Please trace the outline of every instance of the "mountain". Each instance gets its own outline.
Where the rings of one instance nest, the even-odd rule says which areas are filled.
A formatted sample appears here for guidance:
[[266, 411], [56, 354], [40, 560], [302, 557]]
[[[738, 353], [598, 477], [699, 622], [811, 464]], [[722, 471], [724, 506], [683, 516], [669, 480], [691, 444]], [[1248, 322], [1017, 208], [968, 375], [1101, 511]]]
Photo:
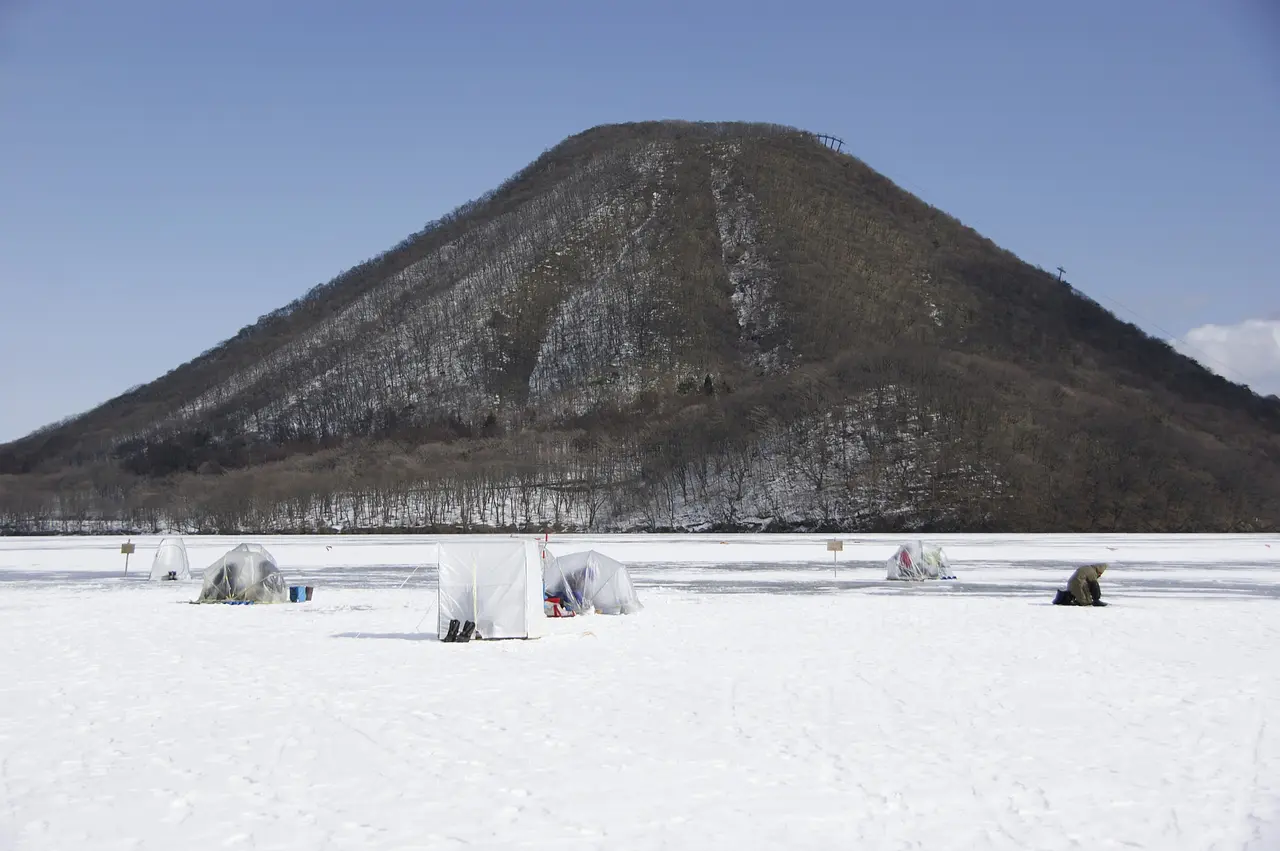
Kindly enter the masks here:
[[696, 528], [1159, 531], [1276, 529], [1280, 522], [1280, 403], [1222, 379], [1116, 317], [1057, 277], [1027, 264], [810, 133], [773, 125], [657, 122], [599, 127], [569, 138], [498, 188], [259, 321], [187, 364], [83, 414], [0, 448], [0, 525], [10, 531], [223, 530], [558, 528], [633, 529]]

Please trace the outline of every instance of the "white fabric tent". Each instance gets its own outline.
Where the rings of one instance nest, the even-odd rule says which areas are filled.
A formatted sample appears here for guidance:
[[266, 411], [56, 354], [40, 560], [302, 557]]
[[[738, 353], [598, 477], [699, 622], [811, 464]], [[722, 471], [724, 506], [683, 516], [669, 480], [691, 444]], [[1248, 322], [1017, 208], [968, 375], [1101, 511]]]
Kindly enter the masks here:
[[203, 584], [198, 602], [236, 601], [266, 603], [288, 602], [288, 584], [270, 553], [259, 544], [241, 544], [224, 555], [205, 570]]
[[921, 580], [954, 578], [945, 554], [940, 547], [924, 544], [918, 541], [913, 541], [899, 547], [896, 553], [887, 563], [887, 579], [916, 581]]
[[593, 550], [565, 554], [557, 557], [544, 549], [543, 580], [546, 595], [560, 598], [564, 606], [578, 615], [594, 611], [601, 614], [631, 614], [643, 609], [626, 566], [610, 557]]
[[439, 543], [438, 632], [440, 638], [445, 638], [451, 620], [474, 622], [476, 638], [489, 639], [538, 637], [545, 632], [542, 577], [537, 546], [534, 540], [505, 539], [463, 540]]
[[167, 579], [170, 573], [174, 573], [177, 580], [189, 580], [191, 576], [188, 557], [184, 542], [181, 538], [163, 538], [159, 544], [153, 560], [149, 577], [150, 581], [158, 581]]

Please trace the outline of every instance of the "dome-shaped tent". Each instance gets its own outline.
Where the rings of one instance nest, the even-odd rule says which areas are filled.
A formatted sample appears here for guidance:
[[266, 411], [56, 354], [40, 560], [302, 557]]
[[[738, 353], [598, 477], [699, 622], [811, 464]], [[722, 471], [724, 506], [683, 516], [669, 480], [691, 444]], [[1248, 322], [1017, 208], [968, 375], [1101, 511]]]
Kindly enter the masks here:
[[205, 569], [202, 590], [197, 602], [241, 601], [246, 602], [273, 603], [288, 601], [288, 584], [270, 553], [259, 544], [240, 544]]
[[557, 557], [544, 549], [543, 583], [546, 596], [559, 598], [565, 607], [578, 614], [594, 611], [603, 614], [629, 614], [640, 611], [643, 607], [638, 598], [633, 582], [625, 565], [594, 550], [570, 553]]
[[924, 544], [918, 541], [913, 541], [901, 546], [887, 564], [887, 580], [903, 580], [954, 579], [946, 555], [940, 547]]
[[181, 538], [163, 538], [160, 543], [154, 556], [149, 577], [150, 581], [158, 581], [171, 579], [180, 580], [186, 580], [191, 578], [188, 556], [184, 543]]

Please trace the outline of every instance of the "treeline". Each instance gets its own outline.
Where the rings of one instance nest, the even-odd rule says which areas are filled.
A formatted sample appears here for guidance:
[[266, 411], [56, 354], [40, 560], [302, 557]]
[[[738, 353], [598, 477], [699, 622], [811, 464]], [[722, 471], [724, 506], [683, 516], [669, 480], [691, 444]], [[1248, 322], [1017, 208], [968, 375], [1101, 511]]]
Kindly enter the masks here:
[[[1196, 465], [1182, 440], [1156, 413], [1137, 418], [1022, 375], [992, 373], [985, 364], [933, 353], [846, 356], [833, 367], [811, 367], [755, 388], [726, 393], [712, 378], [641, 430], [617, 428], [621, 412], [574, 431], [524, 432], [422, 444], [368, 440], [229, 472], [143, 478], [114, 467], [42, 480], [0, 476], [0, 526], [9, 532], [93, 532], [107, 522], [136, 533], [174, 528], [195, 532], [310, 532], [332, 530], [474, 531], [483, 529], [566, 530], [758, 529], [1000, 531], [1249, 531], [1268, 528], [1276, 515], [1250, 513], [1269, 504], [1266, 481], [1252, 491], [1237, 485], [1245, 473], [1224, 453], [1217, 469]], [[1002, 395], [1013, 389], [1028, 403], [1020, 415], [1010, 416]]]

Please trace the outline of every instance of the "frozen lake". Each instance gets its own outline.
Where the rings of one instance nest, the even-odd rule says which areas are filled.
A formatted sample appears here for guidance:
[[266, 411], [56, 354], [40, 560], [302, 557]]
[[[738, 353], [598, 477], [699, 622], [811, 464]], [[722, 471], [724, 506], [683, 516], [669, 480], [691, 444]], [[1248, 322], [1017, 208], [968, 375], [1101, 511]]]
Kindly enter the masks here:
[[[1280, 677], [1280, 536], [930, 536], [945, 547], [959, 580], [919, 584], [885, 583], [883, 564], [900, 537], [849, 535], [835, 565], [822, 536], [551, 536], [553, 552], [595, 548], [629, 563], [647, 609], [636, 616], [552, 620], [553, 635], [536, 641], [443, 645], [434, 639], [435, 539], [421, 537], [261, 538], [293, 582], [317, 586], [313, 603], [275, 606], [192, 606], [200, 569], [242, 539], [187, 538], [196, 582], [145, 582], [157, 538], [140, 538], [126, 578], [120, 538], [0, 540], [0, 849], [401, 849], [490, 848], [1265, 849], [1280, 848]], [[1112, 563], [1103, 580], [1107, 609], [1054, 608], [1047, 603], [1075, 565], [1096, 559]]]

